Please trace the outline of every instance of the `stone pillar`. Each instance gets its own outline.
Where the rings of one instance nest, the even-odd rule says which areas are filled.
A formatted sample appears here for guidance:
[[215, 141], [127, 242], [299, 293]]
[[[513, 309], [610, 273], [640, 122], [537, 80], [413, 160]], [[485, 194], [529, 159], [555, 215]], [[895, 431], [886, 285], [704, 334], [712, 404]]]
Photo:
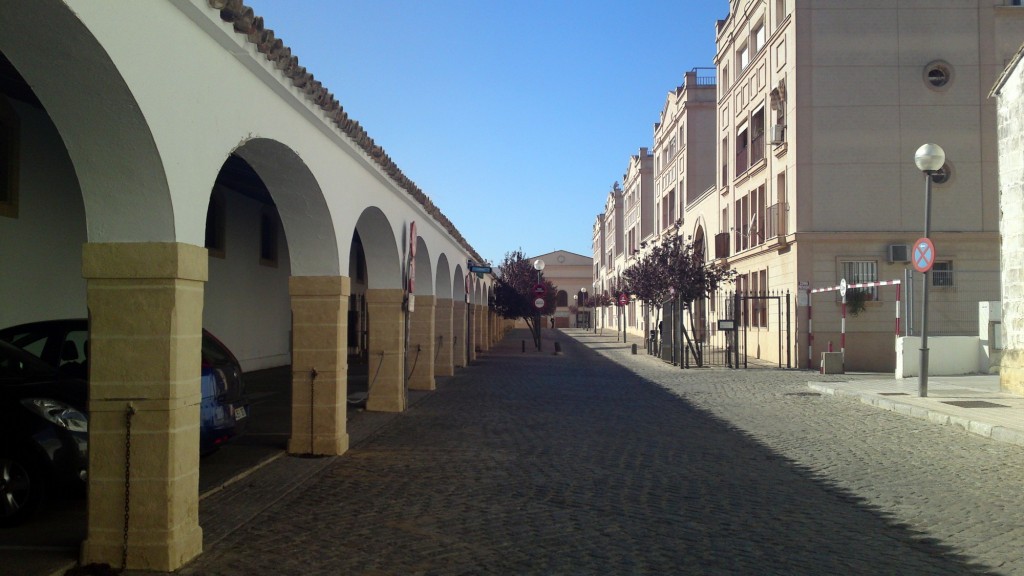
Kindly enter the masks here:
[[209, 263], [206, 248], [180, 243], [86, 243], [83, 249], [83, 275], [87, 281], [87, 299], [90, 315], [89, 464], [87, 537], [81, 548], [81, 563], [106, 563], [121, 568], [126, 516], [126, 466], [130, 485], [127, 569], [173, 571], [202, 552], [202, 531], [198, 523], [199, 419], [203, 301]]
[[367, 410], [389, 412], [401, 412], [405, 410], [407, 402], [404, 374], [405, 366], [403, 354], [405, 342], [405, 313], [403, 309], [403, 289], [371, 289], [366, 291], [366, 299], [369, 333], [368, 354], [369, 368], [369, 395], [367, 403]]
[[434, 332], [435, 330], [435, 342], [438, 348], [434, 365], [434, 375], [439, 376], [450, 376], [454, 374], [453, 350], [454, 346], [453, 339], [453, 299], [438, 298], [436, 302]]
[[487, 335], [487, 322], [488, 308], [484, 305], [478, 305], [475, 310], [477, 318], [477, 335], [478, 333], [477, 344], [480, 348], [481, 352], [486, 352], [489, 348], [489, 339]]
[[419, 390], [435, 390], [434, 367], [436, 349], [435, 328], [435, 308], [437, 300], [435, 296], [419, 295], [415, 298], [414, 310], [411, 314], [409, 330], [410, 330], [409, 347], [406, 359], [409, 373], [409, 388]]
[[348, 298], [351, 292], [349, 278], [341, 276], [319, 277], [310, 276], [289, 278], [292, 313], [292, 421], [288, 451], [294, 454], [339, 455], [348, 450], [349, 442], [346, 426], [347, 408], [347, 329]]
[[478, 331], [477, 322], [477, 305], [468, 302], [467, 307], [467, 320], [468, 332], [467, 336], [468, 344], [468, 361], [472, 363], [478, 357], [477, 350]]
[[490, 349], [492, 345], [491, 334], [491, 315], [490, 308], [484, 304], [481, 309], [483, 318], [483, 345], [485, 351]]
[[460, 301], [453, 301], [452, 308], [452, 320], [453, 332], [452, 336], [453, 352], [453, 363], [455, 367], [464, 367], [468, 365], [467, 350], [467, 303]]

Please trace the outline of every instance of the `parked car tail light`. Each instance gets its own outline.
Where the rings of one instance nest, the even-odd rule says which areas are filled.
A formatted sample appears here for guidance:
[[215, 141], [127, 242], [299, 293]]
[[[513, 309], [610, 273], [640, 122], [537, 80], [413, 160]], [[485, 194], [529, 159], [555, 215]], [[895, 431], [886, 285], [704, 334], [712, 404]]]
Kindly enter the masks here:
[[21, 401], [23, 406], [52, 423], [74, 432], [88, 432], [88, 419], [82, 412], [62, 402], [47, 398], [26, 398]]

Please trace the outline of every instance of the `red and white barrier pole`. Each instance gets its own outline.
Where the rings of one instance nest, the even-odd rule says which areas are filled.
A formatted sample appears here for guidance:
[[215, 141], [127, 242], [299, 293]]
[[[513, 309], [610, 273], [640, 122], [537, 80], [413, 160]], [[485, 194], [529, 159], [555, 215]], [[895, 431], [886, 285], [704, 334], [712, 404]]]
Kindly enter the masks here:
[[842, 299], [841, 312], [841, 340], [840, 345], [844, 360], [845, 358], [845, 352], [846, 330], [846, 323], [847, 307], [845, 294]]
[[808, 345], [807, 366], [808, 370], [813, 369], [813, 329], [812, 314], [811, 295], [809, 292], [808, 297]]
[[896, 283], [896, 303], [895, 326], [895, 338], [899, 339], [901, 332], [901, 285]]

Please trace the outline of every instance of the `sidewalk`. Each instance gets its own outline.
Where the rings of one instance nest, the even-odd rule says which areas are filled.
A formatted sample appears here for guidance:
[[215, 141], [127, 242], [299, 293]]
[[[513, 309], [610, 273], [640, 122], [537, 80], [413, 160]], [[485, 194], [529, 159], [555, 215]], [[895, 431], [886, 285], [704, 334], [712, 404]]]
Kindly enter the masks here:
[[1013, 394], [1000, 390], [999, 375], [968, 375], [964, 376], [933, 376], [928, 379], [928, 397], [918, 397], [918, 378], [863, 380], [840, 382], [809, 382], [809, 388], [826, 394], [858, 398], [862, 403], [941, 424], [957, 427], [974, 434], [1024, 447], [1024, 396]]

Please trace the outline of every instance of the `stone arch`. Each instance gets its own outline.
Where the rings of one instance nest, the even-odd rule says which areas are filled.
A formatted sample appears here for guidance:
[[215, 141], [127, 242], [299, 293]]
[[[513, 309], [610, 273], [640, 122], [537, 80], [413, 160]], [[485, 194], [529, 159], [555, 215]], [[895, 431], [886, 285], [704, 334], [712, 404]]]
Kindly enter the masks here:
[[466, 274], [463, 270], [461, 264], [456, 264], [452, 278], [452, 299], [458, 302], [466, 302], [468, 280]]
[[375, 289], [403, 289], [402, 261], [391, 223], [381, 209], [371, 206], [364, 210], [356, 223], [355, 230], [359, 235], [365, 255], [365, 259], [368, 287]]
[[695, 255], [699, 254], [699, 261], [707, 261], [708, 257], [707, 243], [705, 231], [705, 225], [703, 217], [699, 217], [695, 223], [695, 225], [692, 243], [693, 241], [694, 251]]
[[435, 295], [439, 298], [453, 299], [452, 271], [450, 269], [446, 253], [440, 253], [436, 267], [435, 288]]
[[87, 235], [90, 242], [171, 242], [177, 240], [170, 191], [165, 170], [150, 127], [133, 93], [103, 47], [68, 7], [58, 0], [40, 0], [28, 3], [4, 1], [0, 23], [0, 50], [26, 80], [60, 131], [80, 184], [87, 217]]
[[415, 295], [435, 295], [436, 291], [435, 286], [435, 280], [432, 267], [432, 259], [427, 245], [422, 236], [417, 237], [417, 244], [415, 260], [415, 270], [416, 274], [415, 291]]
[[234, 154], [246, 161], [258, 175], [269, 192], [277, 209], [287, 240], [292, 276], [336, 276], [342, 274], [337, 238], [330, 210], [318, 181], [296, 152], [286, 145], [274, 140], [258, 138], [247, 141], [235, 150]]

